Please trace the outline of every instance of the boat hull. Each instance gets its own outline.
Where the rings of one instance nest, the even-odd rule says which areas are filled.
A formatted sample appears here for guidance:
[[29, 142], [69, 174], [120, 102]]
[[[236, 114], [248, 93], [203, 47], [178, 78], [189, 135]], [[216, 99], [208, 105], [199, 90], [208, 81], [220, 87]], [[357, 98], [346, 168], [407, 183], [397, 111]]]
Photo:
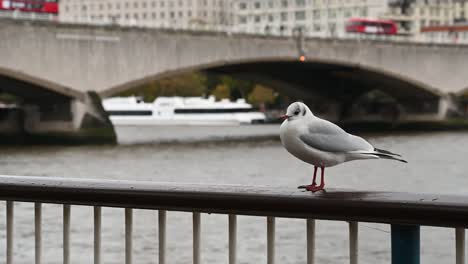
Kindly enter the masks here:
[[192, 126], [237, 126], [241, 124], [241, 122], [234, 120], [183, 120], [161, 119], [153, 119], [133, 117], [134, 118], [127, 118], [111, 117], [111, 122], [116, 126], [159, 126], [157, 125], [165, 126], [169, 125], [176, 126], [185, 126], [183, 125]]
[[175, 116], [171, 118], [163, 118], [151, 116], [134, 116], [130, 117], [124, 116], [111, 116], [110, 119], [114, 125], [177, 125], [200, 126], [217, 126], [215, 125], [224, 126], [235, 126], [243, 124], [261, 123], [264, 122], [265, 118], [263, 113], [249, 113], [247, 114], [240, 114], [228, 116], [224, 115], [214, 116], [216, 115], [209, 115], [205, 116], [201, 115], [197, 116]]
[[109, 114], [111, 122], [116, 126], [141, 126], [145, 125], [150, 126], [166, 125], [183, 126], [237, 126], [242, 124], [263, 123], [266, 119], [265, 114], [261, 112], [253, 110], [252, 106], [243, 100], [232, 102], [225, 100], [216, 102], [212, 96], [210, 99], [198, 98], [159, 97], [152, 103], [146, 103], [133, 97], [127, 98], [104, 99], [103, 106]]

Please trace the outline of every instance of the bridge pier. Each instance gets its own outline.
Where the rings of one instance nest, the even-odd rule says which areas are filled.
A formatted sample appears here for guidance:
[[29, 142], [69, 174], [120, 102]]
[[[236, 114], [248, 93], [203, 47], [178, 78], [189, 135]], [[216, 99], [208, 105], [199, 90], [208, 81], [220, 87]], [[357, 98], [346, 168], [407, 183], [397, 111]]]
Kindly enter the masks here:
[[4, 143], [22, 143], [45, 144], [107, 144], [116, 142], [116, 136], [114, 128], [102, 106], [99, 96], [93, 92], [89, 92], [84, 95], [84, 100], [75, 99], [73, 98], [65, 100], [50, 102], [25, 102], [20, 107], [11, 109], [2, 119], [0, 116], [0, 133], [9, 137], [2, 137], [6, 139]]
[[445, 121], [451, 117], [457, 117], [462, 115], [460, 107], [455, 98], [449, 95], [443, 96], [436, 99], [428, 100], [415, 100], [403, 102], [402, 104], [404, 111], [401, 116], [400, 119], [401, 122], [436, 122]]
[[331, 100], [321, 103], [309, 99], [306, 103], [312, 106], [312, 111], [318, 116], [339, 124], [349, 130], [387, 130], [391, 129], [414, 130], [434, 130], [457, 129], [466, 129], [468, 124], [463, 118], [463, 106], [456, 97], [448, 95], [437, 98], [433, 98], [400, 100], [381, 102], [376, 101], [363, 103], [358, 101], [344, 100], [340, 102]]
[[114, 128], [102, 106], [99, 96], [93, 92], [87, 92], [85, 96], [84, 100], [73, 99], [67, 102], [53, 105], [28, 105], [24, 107], [25, 113], [25, 131], [29, 138], [35, 143], [63, 143], [74, 144], [97, 143], [116, 143], [116, 137]]
[[21, 141], [22, 136], [23, 132], [23, 112], [21, 109], [14, 107], [4, 107], [0, 109], [0, 143], [7, 142], [16, 142]]
[[403, 123], [432, 122], [439, 122], [446, 121], [452, 117], [457, 117], [462, 116], [462, 111], [456, 99], [450, 96], [444, 96], [439, 98], [427, 99], [419, 99], [415, 98], [410, 100], [399, 100], [392, 103], [387, 103], [379, 104], [377, 101], [372, 107], [346, 103], [341, 103], [339, 106], [339, 110], [341, 114], [337, 116], [337, 120], [345, 122], [358, 122], [363, 121], [368, 122], [373, 121], [380, 122]]

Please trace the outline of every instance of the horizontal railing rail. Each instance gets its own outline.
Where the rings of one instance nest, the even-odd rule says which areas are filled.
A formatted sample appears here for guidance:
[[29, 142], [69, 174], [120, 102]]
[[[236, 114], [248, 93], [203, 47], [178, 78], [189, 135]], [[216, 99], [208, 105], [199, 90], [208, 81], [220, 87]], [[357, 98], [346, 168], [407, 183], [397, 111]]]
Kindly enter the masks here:
[[328, 189], [324, 192], [314, 194], [292, 187], [221, 185], [184, 184], [135, 181], [96, 180], [83, 179], [7, 176], [0, 176], [0, 199], [4, 200], [111, 207], [126, 207], [144, 209], [160, 209], [176, 211], [197, 211], [205, 213], [212, 213], [303, 218], [397, 224], [412, 224], [449, 227], [468, 227], [468, 196], [428, 194], [417, 194], [393, 192], [375, 192]]
[[306, 219], [307, 239], [307, 263], [314, 263], [315, 247], [315, 219], [349, 221], [350, 263], [358, 263], [358, 222], [388, 223], [392, 225], [392, 255], [393, 263], [419, 263], [419, 226], [424, 225], [456, 228], [456, 264], [462, 264], [465, 260], [465, 229], [468, 225], [468, 197], [456, 195], [416, 194], [397, 192], [374, 192], [330, 189], [315, 194], [289, 187], [182, 184], [132, 181], [98, 180], [42, 177], [0, 176], [0, 200], [7, 200], [7, 228], [6, 259], [8, 264], [13, 263], [13, 235], [14, 201], [35, 203], [35, 241], [36, 263], [41, 263], [42, 203], [63, 204], [63, 263], [70, 263], [70, 215], [71, 205], [85, 205], [94, 207], [94, 263], [101, 263], [101, 207], [114, 207], [125, 208], [125, 227], [126, 263], [132, 263], [132, 239], [133, 209], [148, 209], [159, 210], [159, 263], [165, 263], [166, 231], [166, 211], [185, 211], [193, 213], [193, 263], [200, 263], [201, 213], [216, 213], [229, 215], [229, 264], [236, 263], [236, 236], [237, 224], [236, 215], [267, 216], [267, 263], [274, 263], [275, 225], [275, 217], [298, 218]]

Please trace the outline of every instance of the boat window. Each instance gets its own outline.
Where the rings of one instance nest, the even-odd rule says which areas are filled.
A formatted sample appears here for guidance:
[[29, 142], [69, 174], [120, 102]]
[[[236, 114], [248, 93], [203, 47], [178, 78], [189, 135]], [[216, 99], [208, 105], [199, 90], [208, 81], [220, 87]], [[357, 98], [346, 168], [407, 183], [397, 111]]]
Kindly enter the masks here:
[[110, 114], [108, 115], [117, 116], [150, 116], [152, 115], [152, 111], [142, 110], [112, 110], [110, 111], [106, 111]]

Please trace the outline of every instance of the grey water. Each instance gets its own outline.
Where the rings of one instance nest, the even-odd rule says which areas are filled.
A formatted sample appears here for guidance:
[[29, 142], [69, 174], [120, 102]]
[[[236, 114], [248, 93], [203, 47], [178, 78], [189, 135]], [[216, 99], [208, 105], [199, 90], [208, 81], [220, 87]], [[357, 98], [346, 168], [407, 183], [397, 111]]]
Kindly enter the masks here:
[[[257, 126], [195, 128], [187, 127], [127, 127], [118, 129], [119, 146], [90, 146], [72, 147], [62, 146], [0, 147], [0, 174], [76, 178], [118, 179], [184, 183], [289, 186], [293, 187], [310, 182], [313, 167], [294, 158], [283, 149], [278, 139], [279, 125], [261, 125]], [[468, 132], [430, 133], [364, 135], [373, 145], [402, 154], [410, 163], [406, 164], [385, 160], [355, 161], [327, 169], [327, 187], [379, 191], [395, 191], [468, 195]], [[316, 253], [318, 263], [348, 263], [348, 235], [346, 222], [328, 221], [317, 221]], [[266, 219], [262, 217], [240, 216], [238, 220], [238, 263], [266, 263]], [[277, 223], [276, 253], [278, 263], [305, 263], [306, 251], [305, 220], [278, 218]], [[157, 211], [134, 210], [134, 263], [157, 263], [158, 246]], [[202, 214], [202, 263], [228, 263], [228, 251], [227, 216]], [[167, 248], [167, 263], [191, 263], [192, 245], [191, 213], [168, 212]], [[92, 207], [72, 206], [71, 263], [93, 263], [93, 226]], [[390, 263], [390, 227], [383, 224], [360, 223], [359, 252], [360, 263]], [[124, 263], [124, 209], [103, 208], [102, 241], [103, 263]], [[446, 228], [422, 227], [421, 232], [422, 263], [455, 263], [454, 230]], [[15, 263], [34, 263], [34, 205], [29, 203], [15, 203]], [[45, 204], [43, 208], [43, 263], [62, 263], [62, 206]], [[5, 260], [5, 202], [0, 202], [0, 263]]]

